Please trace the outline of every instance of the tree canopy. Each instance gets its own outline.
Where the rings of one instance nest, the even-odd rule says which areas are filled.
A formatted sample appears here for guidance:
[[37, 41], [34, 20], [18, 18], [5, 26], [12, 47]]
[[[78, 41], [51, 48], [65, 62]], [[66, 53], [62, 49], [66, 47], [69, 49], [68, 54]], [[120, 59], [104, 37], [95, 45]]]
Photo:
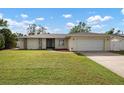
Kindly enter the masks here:
[[86, 23], [82, 22], [79, 22], [79, 24], [73, 27], [70, 31], [70, 33], [85, 32], [90, 32], [91, 31], [91, 27], [89, 27]]
[[[1, 26], [0, 33], [0, 43], [1, 41], [0, 46], [2, 48], [7, 48], [5, 49], [16, 47], [17, 35], [12, 33], [10, 29], [6, 28], [8, 27], [7, 21], [3, 19], [0, 19], [0, 28]], [[3, 46], [3, 44], [4, 44], [4, 45]]]
[[7, 27], [8, 25], [6, 20], [2, 19], [0, 19], [0, 27]]
[[47, 30], [45, 27], [34, 24], [29, 24], [28, 29], [27, 27], [28, 33], [28, 35], [40, 34], [41, 33], [46, 33], [46, 29]]
[[107, 34], [111, 34], [109, 35], [115, 34], [116, 35], [120, 34], [121, 30], [116, 30], [115, 28], [111, 28], [110, 30], [105, 33]]

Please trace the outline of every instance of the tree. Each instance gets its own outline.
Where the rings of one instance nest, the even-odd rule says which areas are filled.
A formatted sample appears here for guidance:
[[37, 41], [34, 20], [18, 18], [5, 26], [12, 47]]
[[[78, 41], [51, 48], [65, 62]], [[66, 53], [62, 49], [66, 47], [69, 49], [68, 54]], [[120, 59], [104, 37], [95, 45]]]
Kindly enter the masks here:
[[114, 28], [110, 29], [110, 30], [105, 33], [107, 34], [114, 34], [115, 28]]
[[122, 30], [117, 30], [114, 28], [111, 29], [105, 33], [108, 34], [113, 35], [111, 34], [119, 35], [121, 31]]
[[4, 38], [2, 34], [0, 34], [0, 49], [3, 49], [5, 47], [5, 43]]
[[0, 19], [0, 27], [7, 27], [8, 25], [6, 20], [2, 19]]
[[4, 28], [0, 30], [0, 34], [2, 34], [4, 38], [5, 42], [5, 47], [6, 49], [15, 47], [16, 43], [15, 45], [17, 38], [17, 37], [14, 33], [13, 35], [10, 29], [8, 29]]
[[24, 34], [20, 33], [16, 33], [18, 32], [14, 33], [17, 37], [26, 36]]
[[78, 25], [73, 27], [70, 32], [71, 33], [84, 32], [90, 32], [91, 31], [91, 27], [87, 26], [87, 24], [83, 22], [79, 22], [79, 24]]
[[115, 32], [116, 35], [120, 34], [121, 30], [117, 30], [116, 34]]
[[5, 46], [6, 50], [8, 48], [12, 48], [16, 46], [17, 36], [17, 35], [12, 33], [10, 29], [6, 28], [8, 27], [7, 21], [3, 19], [0, 19], [0, 48], [4, 48]]
[[35, 33], [38, 34], [42, 33], [46, 33], [46, 28], [42, 26], [39, 26], [35, 24], [30, 24], [27, 29], [28, 31], [28, 35], [34, 35]]
[[28, 33], [28, 35], [34, 35], [35, 33], [36, 28], [36, 24], [29, 24], [28, 29], [27, 27]]
[[37, 33], [38, 34], [43, 33], [47, 33], [46, 32], [47, 29], [44, 27], [40, 26], [36, 29]]

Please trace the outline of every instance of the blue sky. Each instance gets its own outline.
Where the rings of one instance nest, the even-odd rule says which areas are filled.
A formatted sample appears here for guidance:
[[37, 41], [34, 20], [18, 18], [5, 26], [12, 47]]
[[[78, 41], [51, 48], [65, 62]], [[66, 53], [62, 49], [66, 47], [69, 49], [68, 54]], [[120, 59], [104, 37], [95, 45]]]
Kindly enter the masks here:
[[20, 32], [25, 34], [27, 33], [26, 29], [28, 24], [36, 23], [36, 24], [44, 26], [47, 28], [47, 32], [54, 33], [68, 33], [71, 28], [75, 25], [77, 25], [79, 21], [85, 22], [86, 23], [90, 26], [92, 27], [92, 32], [95, 32], [102, 33], [107, 31], [113, 27], [117, 29], [124, 30], [124, 9], [116, 8], [11, 8], [1, 8], [0, 11], [0, 18], [4, 18], [4, 19], [8, 20], [9, 24], [9, 28], [14, 32]]

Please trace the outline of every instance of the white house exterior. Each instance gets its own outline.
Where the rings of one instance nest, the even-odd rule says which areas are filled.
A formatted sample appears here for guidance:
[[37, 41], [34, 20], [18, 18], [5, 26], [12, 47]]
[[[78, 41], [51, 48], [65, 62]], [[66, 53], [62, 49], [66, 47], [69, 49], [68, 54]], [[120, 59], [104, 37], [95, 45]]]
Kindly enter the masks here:
[[35, 35], [29, 36], [19, 37], [19, 48], [22, 49], [51, 49], [64, 50], [62, 49], [66, 50], [64, 49], [71, 51], [114, 51], [112, 50], [117, 51], [124, 50], [124, 37], [114, 36], [112, 36], [104, 34], [93, 33], [81, 32], [82, 33], [66, 34], [45, 34]]

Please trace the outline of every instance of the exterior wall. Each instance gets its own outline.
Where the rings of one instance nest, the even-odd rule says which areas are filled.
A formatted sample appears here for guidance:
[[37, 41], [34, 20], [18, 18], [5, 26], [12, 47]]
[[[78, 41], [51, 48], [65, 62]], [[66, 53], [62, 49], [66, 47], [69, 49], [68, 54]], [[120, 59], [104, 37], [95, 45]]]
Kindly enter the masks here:
[[[104, 51], [105, 49], [106, 51], [109, 50], [110, 45], [109, 45], [109, 41], [103, 39], [105, 39], [105, 37], [95, 37], [95, 36], [94, 37], [71, 37], [69, 38], [69, 43], [68, 43], [69, 49], [70, 51], [79, 51], [80, 49], [78, 47], [80, 43], [79, 42], [81, 42], [81, 40], [86, 42], [85, 43], [87, 43], [87, 40], [91, 40], [92, 41], [92, 40], [98, 40], [98, 41], [102, 41], [103, 43], [101, 43], [102, 45], [101, 45], [102, 47], [101, 47], [102, 49], [101, 50]], [[90, 42], [91, 43], [91, 49], [94, 43], [93, 42]], [[87, 51], [94, 51], [89, 49]], [[90, 46], [87, 46], [87, 48], [90, 47]], [[78, 39], [78, 42], [77, 42]], [[81, 47], [81, 45], [80, 46]], [[103, 41], [102, 40], [103, 40]], [[97, 50], [97, 49], [96, 49]], [[83, 50], [82, 51], [83, 51]], [[98, 50], [99, 51], [99, 50]]]
[[69, 51], [73, 51], [76, 50], [76, 42], [75, 41], [76, 37], [70, 37], [68, 41], [68, 47]]
[[120, 42], [120, 50], [124, 50], [124, 40], [123, 38]]
[[18, 44], [19, 44], [19, 48], [22, 49], [24, 49], [24, 39], [19, 39]]
[[111, 39], [111, 51], [120, 51], [120, 39], [116, 37], [115, 37]]
[[[55, 49], [68, 49], [68, 39], [61, 39], [57, 38], [56, 40], [55, 38]], [[64, 40], [64, 45], [60, 45], [59, 42], [60, 44], [60, 40]]]
[[110, 38], [105, 38], [104, 41], [104, 47], [105, 51], [110, 51], [111, 48], [109, 47], [111, 46], [110, 43]]
[[42, 40], [42, 49], [46, 49], [46, 39], [44, 37]]
[[39, 39], [29, 38], [27, 40], [27, 49], [39, 49]]
[[116, 38], [112, 38], [111, 41], [111, 51], [119, 51], [124, 50], [124, 39], [115, 37]]

